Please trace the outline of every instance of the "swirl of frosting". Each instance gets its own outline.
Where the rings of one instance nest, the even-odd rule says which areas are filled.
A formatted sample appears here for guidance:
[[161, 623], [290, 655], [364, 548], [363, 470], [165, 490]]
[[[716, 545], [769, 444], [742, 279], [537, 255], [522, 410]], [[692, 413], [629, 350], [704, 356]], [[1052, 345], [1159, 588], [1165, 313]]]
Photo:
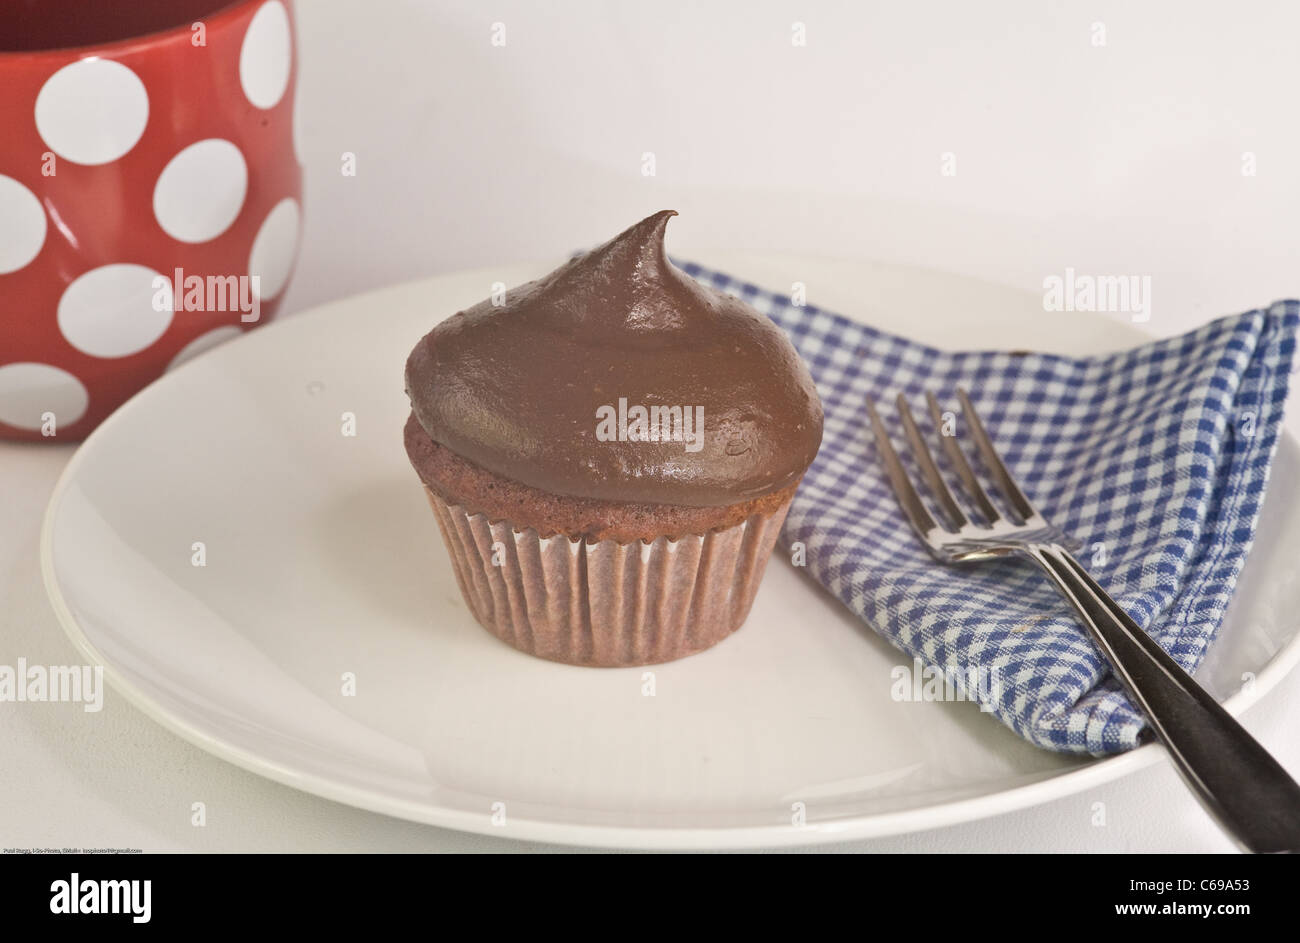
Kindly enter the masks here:
[[630, 502], [705, 507], [738, 503], [782, 489], [798, 479], [815, 457], [822, 436], [822, 409], [810, 374], [779, 327], [740, 300], [699, 283], [671, 265], [664, 250], [665, 227], [675, 211], [661, 211], [546, 276], [453, 315], [420, 340], [406, 362], [406, 387], [416, 419], [431, 439], [485, 470], [552, 493]]

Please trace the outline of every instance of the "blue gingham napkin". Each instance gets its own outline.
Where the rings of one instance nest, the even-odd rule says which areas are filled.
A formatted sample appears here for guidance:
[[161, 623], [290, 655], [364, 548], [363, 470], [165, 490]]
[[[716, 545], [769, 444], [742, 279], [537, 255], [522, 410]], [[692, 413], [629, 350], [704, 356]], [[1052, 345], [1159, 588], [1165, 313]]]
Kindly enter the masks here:
[[788, 546], [803, 542], [808, 570], [827, 589], [894, 644], [955, 680], [971, 697], [1032, 743], [1058, 751], [1105, 755], [1134, 747], [1145, 725], [1060, 597], [1032, 563], [1013, 560], [951, 568], [932, 561], [908, 526], [878, 464], [864, 403], [877, 401], [898, 445], [904, 442], [892, 400], [906, 393], [924, 433], [935, 441], [922, 394], [931, 389], [956, 415], [958, 435], [964, 434], [954, 389], [965, 387], [1009, 469], [1039, 511], [1083, 544], [1080, 560], [1141, 626], [1189, 672], [1198, 665], [1218, 629], [1252, 540], [1280, 430], [1300, 310], [1294, 300], [1215, 321], [1184, 335], [1110, 355], [1077, 358], [1042, 354], [941, 351], [894, 336], [688, 263], [678, 263], [692, 277], [743, 298], [784, 328], [811, 369], [826, 411], [824, 442], [794, 501], [781, 539]]

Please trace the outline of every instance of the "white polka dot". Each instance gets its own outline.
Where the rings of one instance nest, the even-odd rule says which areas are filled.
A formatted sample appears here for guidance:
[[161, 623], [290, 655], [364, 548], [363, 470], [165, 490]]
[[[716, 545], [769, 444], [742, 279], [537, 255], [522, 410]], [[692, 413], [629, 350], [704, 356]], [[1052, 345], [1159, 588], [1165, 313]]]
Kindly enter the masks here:
[[9, 176], [0, 174], [0, 274], [12, 272], [22, 268], [34, 259], [43, 245], [47, 229], [45, 213], [37, 197], [25, 186]]
[[145, 130], [149, 112], [149, 99], [143, 83], [131, 69], [117, 62], [95, 57], [74, 62], [57, 71], [44, 84], [35, 101], [35, 119], [38, 131], [48, 147], [59, 156], [78, 164], [97, 165], [113, 161], [130, 151]]
[[0, 422], [23, 429], [40, 430], [44, 424], [43, 413], [52, 413], [55, 418], [55, 430], [73, 424], [84, 414], [88, 404], [88, 394], [84, 385], [71, 373], [47, 364], [31, 362], [19, 362], [0, 366]]
[[239, 328], [232, 325], [228, 325], [213, 329], [194, 339], [178, 352], [166, 369], [170, 371], [208, 350], [236, 337], [243, 333]]
[[57, 318], [60, 329], [69, 343], [84, 353], [97, 357], [114, 358], [131, 355], [147, 348], [161, 337], [173, 319], [173, 294], [170, 280], [148, 267], [127, 263], [115, 263], [94, 269], [80, 276], [67, 287], [58, 303]]
[[294, 198], [285, 198], [273, 208], [260, 227], [252, 246], [249, 262], [249, 274], [258, 277], [260, 281], [255, 290], [259, 298], [270, 301], [284, 288], [290, 274], [296, 253], [300, 220], [299, 206]]
[[235, 220], [244, 204], [248, 183], [247, 165], [238, 147], [227, 140], [212, 138], [189, 145], [172, 158], [159, 176], [153, 195], [154, 215], [166, 233], [181, 242], [196, 243], [208, 241], [223, 233]]
[[248, 100], [258, 108], [268, 109], [276, 105], [288, 86], [292, 54], [292, 47], [289, 19], [286, 9], [279, 0], [269, 0], [264, 3], [251, 20], [241, 48], [239, 68], [241, 85]]

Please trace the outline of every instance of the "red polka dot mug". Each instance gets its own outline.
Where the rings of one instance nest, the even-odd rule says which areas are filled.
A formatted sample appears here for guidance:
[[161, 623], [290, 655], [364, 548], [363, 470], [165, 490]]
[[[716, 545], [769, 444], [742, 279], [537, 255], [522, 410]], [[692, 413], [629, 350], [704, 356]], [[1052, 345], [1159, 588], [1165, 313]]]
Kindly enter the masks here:
[[301, 231], [301, 175], [293, 118], [297, 66], [294, 48], [294, 14], [290, 0], [3, 0], [0, 4], [0, 303], [0, 437], [41, 441], [79, 440], [136, 391], [182, 362], [273, 317], [292, 273]]

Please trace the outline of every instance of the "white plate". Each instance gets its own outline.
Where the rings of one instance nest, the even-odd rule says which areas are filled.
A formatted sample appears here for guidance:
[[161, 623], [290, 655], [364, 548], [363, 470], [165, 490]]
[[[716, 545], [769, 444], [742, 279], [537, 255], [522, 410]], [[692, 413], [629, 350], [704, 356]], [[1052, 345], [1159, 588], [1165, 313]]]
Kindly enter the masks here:
[[[57, 616], [87, 659], [102, 664], [113, 689], [170, 729], [219, 757], [286, 784], [360, 807], [441, 826], [546, 841], [640, 847], [729, 847], [800, 844], [929, 828], [1029, 806], [1111, 779], [1163, 757], [1155, 746], [1096, 763], [1037, 751], [969, 703], [896, 703], [890, 699], [890, 669], [906, 660], [788, 563], [774, 559], [746, 626], [710, 652], [651, 669], [589, 670], [533, 659], [502, 644], [477, 625], [462, 604], [435, 522], [402, 447], [404, 358], [411, 345], [438, 319], [489, 294], [493, 281], [515, 284], [549, 269], [539, 265], [429, 279], [346, 300], [267, 327], [201, 357], [142, 392], [94, 433], [70, 462], [51, 499], [42, 536], [42, 569]], [[1097, 351], [1141, 340], [1132, 327], [1086, 316], [1045, 314], [1037, 296], [920, 270], [808, 259], [713, 253], [700, 259], [773, 288], [807, 283], [810, 301], [938, 345]], [[1219, 696], [1240, 690], [1243, 673], [1256, 675], [1253, 691], [1228, 698], [1233, 712], [1274, 685], [1300, 655], [1294, 613], [1300, 606], [1300, 530], [1296, 445], [1288, 439], [1281, 448], [1258, 542], [1225, 627], [1199, 677]], [[356, 415], [356, 437], [340, 433], [345, 411]], [[195, 542], [206, 546], [206, 567], [191, 565]], [[345, 673], [356, 677], [356, 696], [342, 695]], [[646, 671], [654, 673], [654, 696], [644, 696]]]

